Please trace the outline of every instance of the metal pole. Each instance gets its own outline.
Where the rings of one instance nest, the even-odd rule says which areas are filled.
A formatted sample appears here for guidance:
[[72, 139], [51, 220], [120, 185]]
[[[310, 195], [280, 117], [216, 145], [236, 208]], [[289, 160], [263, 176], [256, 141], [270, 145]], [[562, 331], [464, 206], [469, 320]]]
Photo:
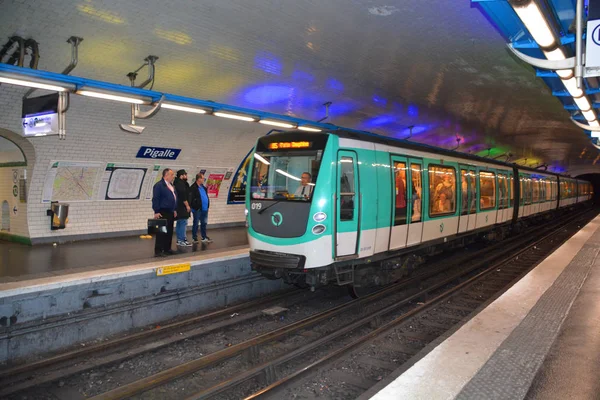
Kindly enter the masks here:
[[576, 82], [577, 88], [583, 89], [583, 67], [582, 56], [583, 34], [583, 4], [584, 0], [577, 0], [576, 7], [576, 63], [575, 72]]

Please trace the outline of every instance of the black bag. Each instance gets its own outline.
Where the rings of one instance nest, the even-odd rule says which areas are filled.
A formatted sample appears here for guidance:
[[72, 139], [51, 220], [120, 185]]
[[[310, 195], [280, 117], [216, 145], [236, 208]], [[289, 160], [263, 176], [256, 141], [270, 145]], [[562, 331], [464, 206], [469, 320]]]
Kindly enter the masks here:
[[167, 233], [167, 220], [165, 219], [149, 219], [148, 222], [148, 234], [163, 233]]

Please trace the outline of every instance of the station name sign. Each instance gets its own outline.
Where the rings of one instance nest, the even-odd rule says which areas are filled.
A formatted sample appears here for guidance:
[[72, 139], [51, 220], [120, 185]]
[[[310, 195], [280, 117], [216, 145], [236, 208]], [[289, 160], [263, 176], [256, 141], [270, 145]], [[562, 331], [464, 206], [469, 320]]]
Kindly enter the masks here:
[[299, 141], [295, 142], [279, 142], [269, 143], [267, 147], [271, 150], [275, 150], [298, 149], [307, 149], [312, 147], [312, 142], [304, 141]]
[[135, 158], [163, 159], [172, 160], [178, 159], [177, 158], [182, 149], [169, 148], [153, 147], [141, 146]]

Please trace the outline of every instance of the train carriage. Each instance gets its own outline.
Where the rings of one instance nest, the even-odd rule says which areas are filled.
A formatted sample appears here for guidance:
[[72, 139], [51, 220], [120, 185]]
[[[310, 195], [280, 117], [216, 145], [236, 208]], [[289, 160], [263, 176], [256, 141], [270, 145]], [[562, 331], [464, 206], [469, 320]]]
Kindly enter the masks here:
[[355, 295], [358, 288], [388, 282], [415, 268], [426, 254], [432, 254], [448, 246], [461, 246], [481, 235], [503, 238], [520, 219], [529, 219], [591, 198], [591, 186], [587, 182], [465, 154], [359, 132], [336, 130], [328, 133], [284, 132], [261, 137], [257, 142], [249, 168], [250, 184], [246, 192], [247, 220], [251, 262], [254, 269], [269, 277], [283, 279], [287, 282], [314, 287], [331, 283], [349, 286]]

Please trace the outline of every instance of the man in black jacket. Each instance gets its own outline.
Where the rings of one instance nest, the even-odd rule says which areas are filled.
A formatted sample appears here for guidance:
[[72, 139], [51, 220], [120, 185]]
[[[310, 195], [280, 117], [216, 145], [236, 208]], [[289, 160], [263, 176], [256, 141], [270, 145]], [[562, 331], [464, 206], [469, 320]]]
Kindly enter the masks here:
[[197, 174], [195, 183], [190, 188], [190, 200], [193, 216], [193, 220], [192, 235], [194, 243], [198, 243], [198, 224], [200, 221], [201, 227], [201, 232], [202, 242], [209, 243], [213, 241], [206, 235], [206, 229], [208, 217], [208, 210], [210, 205], [210, 201], [206, 187], [204, 185], [204, 174]]
[[176, 223], [177, 245], [180, 246], [193, 246], [190, 242], [187, 241], [186, 230], [187, 223], [190, 216], [189, 193], [190, 187], [187, 181], [187, 173], [184, 169], [177, 171], [177, 177], [175, 180], [174, 184], [177, 195], [177, 214]]
[[177, 215], [176, 211], [177, 197], [174, 188], [172, 184], [174, 176], [174, 172], [168, 168], [163, 171], [161, 180], [154, 185], [153, 190], [152, 207], [154, 211], [154, 219], [166, 219], [167, 223], [167, 227], [166, 233], [160, 232], [156, 233], [155, 250], [155, 256], [160, 257], [173, 253], [171, 249], [171, 244], [173, 233], [173, 227], [174, 219]]

